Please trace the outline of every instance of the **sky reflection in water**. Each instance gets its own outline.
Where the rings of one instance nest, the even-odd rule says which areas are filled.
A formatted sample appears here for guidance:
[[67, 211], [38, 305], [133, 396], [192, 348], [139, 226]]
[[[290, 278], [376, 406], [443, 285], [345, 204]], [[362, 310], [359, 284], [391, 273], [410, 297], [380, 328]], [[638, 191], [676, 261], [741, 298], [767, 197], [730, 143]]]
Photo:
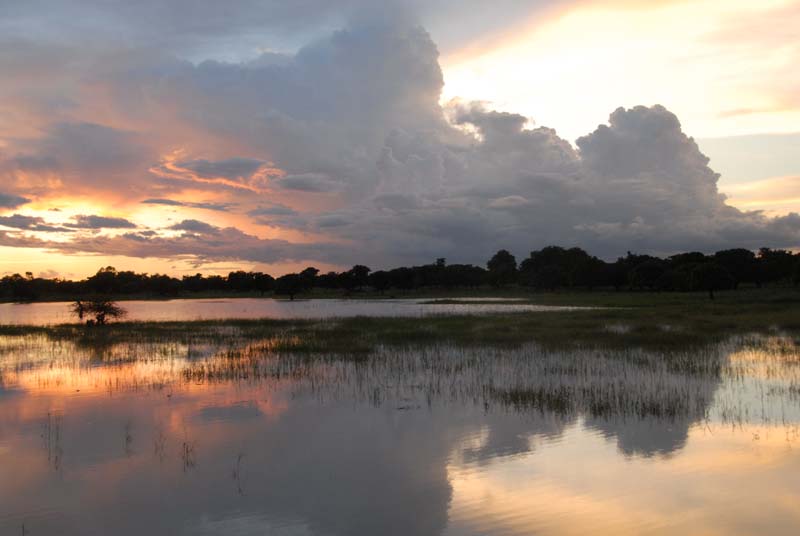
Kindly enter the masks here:
[[[339, 359], [313, 360], [266, 352], [241, 354], [210, 345], [190, 348], [179, 341], [87, 347], [37, 336], [0, 338], [0, 533], [41, 535], [149, 534], [424, 535], [640, 533], [663, 534], [795, 534], [800, 522], [800, 360], [794, 340], [780, 337], [731, 341], [706, 350], [698, 359], [710, 365], [701, 372], [687, 372], [676, 360], [663, 367], [664, 357], [639, 351], [553, 353], [531, 346], [515, 350], [432, 348], [416, 350], [382, 349], [367, 362]], [[568, 399], [511, 397], [525, 388], [530, 393], [564, 393]], [[677, 413], [669, 416], [653, 399], [672, 400]], [[244, 358], [248, 367], [229, 366]]]
[[[483, 314], [505, 312], [568, 311], [583, 308], [567, 306], [550, 306], [511, 302], [520, 300], [512, 298], [470, 298], [468, 303], [433, 303], [427, 300], [417, 299], [330, 299], [289, 300], [266, 298], [226, 298], [216, 299], [135, 300], [120, 302], [127, 312], [126, 321], [180, 321], [271, 318], [276, 319], [320, 319], [362, 316], [379, 317], [416, 317], [447, 314]], [[0, 325], [48, 325], [76, 322], [75, 317], [70, 312], [69, 302], [38, 302], [34, 303], [0, 303]]]

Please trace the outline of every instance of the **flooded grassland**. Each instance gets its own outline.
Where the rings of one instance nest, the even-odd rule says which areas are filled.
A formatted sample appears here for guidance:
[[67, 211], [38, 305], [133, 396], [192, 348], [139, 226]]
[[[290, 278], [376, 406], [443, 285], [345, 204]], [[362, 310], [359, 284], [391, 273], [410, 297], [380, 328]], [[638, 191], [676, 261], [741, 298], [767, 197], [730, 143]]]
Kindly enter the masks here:
[[0, 534], [130, 535], [149, 534], [399, 535], [568, 534], [796, 534], [800, 521], [800, 337], [782, 325], [760, 330], [697, 328], [674, 321], [648, 325], [625, 313], [572, 311], [467, 317], [119, 324], [104, 328], [8, 326], [0, 328]]

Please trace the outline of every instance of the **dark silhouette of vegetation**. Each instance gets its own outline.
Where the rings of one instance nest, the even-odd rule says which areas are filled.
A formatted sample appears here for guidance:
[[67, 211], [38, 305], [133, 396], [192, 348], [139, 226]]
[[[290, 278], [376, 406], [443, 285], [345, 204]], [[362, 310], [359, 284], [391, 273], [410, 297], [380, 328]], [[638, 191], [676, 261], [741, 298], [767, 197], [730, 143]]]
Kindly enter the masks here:
[[275, 281], [274, 290], [276, 295], [289, 295], [290, 300], [294, 300], [295, 296], [304, 290], [304, 281], [302, 276], [298, 274], [287, 274], [280, 277]]
[[503, 249], [497, 252], [487, 263], [489, 281], [494, 285], [499, 287], [508, 285], [515, 282], [517, 275], [517, 265], [516, 258], [506, 250]]
[[[309, 267], [300, 272], [275, 278], [263, 272], [231, 271], [227, 276], [198, 274], [176, 278], [161, 274], [152, 275], [106, 267], [82, 281], [38, 278], [31, 273], [9, 275], [0, 279], [0, 300], [23, 302], [44, 299], [80, 299], [87, 303], [108, 303], [109, 298], [162, 297], [192, 296], [203, 293], [219, 295], [253, 294], [286, 296], [291, 299], [314, 290], [351, 294], [368, 291], [391, 295], [413, 291], [516, 287], [540, 291], [612, 289], [619, 291], [690, 291], [707, 292], [712, 299], [716, 291], [752, 287], [800, 285], [800, 255], [784, 250], [762, 248], [757, 253], [744, 249], [728, 249], [709, 255], [699, 252], [685, 252], [665, 258], [630, 253], [609, 263], [580, 249], [550, 246], [532, 252], [518, 264], [513, 254], [501, 249], [487, 261], [487, 268], [465, 264], [448, 264], [443, 257], [430, 264], [374, 271], [363, 265], [356, 265], [347, 271], [322, 273], [315, 267]], [[117, 318], [109, 309], [102, 319]], [[93, 315], [98, 320], [95, 313], [85, 310], [84, 315]]]
[[79, 321], [83, 322], [85, 319], [87, 324], [92, 325], [105, 325], [110, 320], [122, 319], [127, 313], [123, 308], [119, 306], [114, 302], [109, 300], [100, 299], [98, 300], [87, 301], [77, 300], [71, 304], [70, 308], [72, 313], [78, 317]]

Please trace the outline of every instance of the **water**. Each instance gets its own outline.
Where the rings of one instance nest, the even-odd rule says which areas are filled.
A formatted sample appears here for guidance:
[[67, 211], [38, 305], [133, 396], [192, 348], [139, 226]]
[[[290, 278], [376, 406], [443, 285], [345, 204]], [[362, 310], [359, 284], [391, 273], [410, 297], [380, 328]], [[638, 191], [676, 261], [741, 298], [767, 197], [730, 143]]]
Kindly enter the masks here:
[[271, 340], [243, 340], [228, 332], [228, 338], [199, 336], [177, 340], [144, 337], [136, 342], [92, 341], [36, 335], [0, 338], [0, 534], [63, 535], [338, 535], [719, 534], [797, 534], [800, 520], [800, 349], [790, 337], [739, 337], [702, 350], [664, 354], [632, 349], [553, 351], [531, 345], [516, 349], [430, 347], [413, 349], [382, 347], [366, 358], [282, 354], [271, 350]]
[[[413, 317], [440, 314], [484, 314], [504, 312], [568, 311], [578, 309], [574, 307], [532, 305], [520, 303], [491, 303], [492, 299], [469, 299], [470, 303], [426, 303], [426, 300], [408, 299], [369, 300], [359, 299], [335, 299], [285, 300], [246, 298], [225, 299], [182, 299], [158, 301], [130, 301], [118, 302], [128, 313], [126, 320], [145, 321], [178, 321], [269, 318], [279, 319], [296, 318], [314, 319], [361, 316], [384, 317]], [[0, 303], [0, 324], [31, 325], [48, 325], [75, 322], [75, 316], [70, 314], [68, 302], [48, 302], [25, 304]], [[512, 302], [518, 300], [503, 298], [502, 302]]]

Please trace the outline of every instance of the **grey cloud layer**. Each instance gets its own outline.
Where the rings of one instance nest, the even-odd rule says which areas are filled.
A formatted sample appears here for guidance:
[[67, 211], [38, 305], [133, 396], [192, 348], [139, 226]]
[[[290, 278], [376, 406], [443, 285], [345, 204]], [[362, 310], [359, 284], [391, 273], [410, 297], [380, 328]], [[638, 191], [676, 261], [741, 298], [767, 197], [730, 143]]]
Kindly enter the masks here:
[[[495, 112], [478, 103], [453, 103], [443, 108], [439, 103], [443, 82], [436, 46], [423, 28], [381, 20], [358, 24], [310, 44], [291, 57], [267, 54], [259, 61], [237, 64], [217, 62], [194, 64], [159, 54], [125, 53], [97, 67], [105, 86], [103, 97], [119, 114], [144, 123], [176, 146], [183, 140], [169, 126], [179, 121], [184, 132], [201, 132], [212, 140], [205, 147], [236, 146], [241, 154], [191, 154], [177, 164], [199, 177], [218, 177], [247, 182], [261, 166], [271, 162], [286, 173], [268, 179], [260, 192], [243, 194], [239, 199], [261, 206], [249, 212], [254, 221], [327, 237], [318, 245], [261, 240], [232, 229], [217, 229], [198, 221], [178, 223], [173, 230], [185, 231], [178, 239], [139, 234], [110, 238], [103, 246], [143, 256], [195, 254], [200, 258], [342, 261], [341, 251], [352, 252], [349, 262], [362, 261], [378, 266], [427, 261], [444, 256], [454, 261], [480, 262], [500, 246], [521, 253], [551, 243], [581, 246], [608, 257], [629, 251], [667, 253], [677, 250], [767, 246], [792, 247], [800, 245], [800, 218], [796, 215], [775, 219], [731, 208], [717, 189], [718, 176], [692, 139], [683, 134], [678, 118], [660, 106], [618, 109], [606, 124], [571, 145], [550, 128], [529, 128], [524, 116]], [[12, 156], [17, 165], [64, 166], [76, 170], [106, 170], [91, 177], [122, 177], [143, 191], [156, 179], [145, 172], [158, 158], [146, 135], [84, 121], [54, 123], [30, 153]], [[167, 199], [148, 195], [146, 203], [175, 204]], [[65, 248], [97, 247], [77, 240]], [[313, 210], [287, 209], [302, 206], [313, 197]]]
[[431, 27], [439, 40], [453, 46], [471, 42], [482, 35], [494, 32], [543, 12], [576, 3], [581, 0], [496, 0], [489, 10], [481, 0], [320, 0], [229, 0], [222, 2], [211, 0], [138, 0], [134, 2], [123, 0], [29, 0], [25, 2], [0, 2], [0, 34], [27, 38], [32, 35], [46, 41], [67, 42], [109, 42], [167, 49], [192, 55], [216, 53], [227, 56], [263, 47], [265, 41], [277, 41], [284, 50], [298, 45], [297, 36], [308, 38], [335, 27], [379, 16], [401, 22], [422, 22]]
[[79, 215], [74, 217], [74, 224], [69, 224], [68, 226], [81, 229], [127, 229], [136, 228], [135, 224], [123, 218], [108, 217], [93, 215]]
[[0, 208], [5, 209], [13, 209], [28, 203], [31, 201], [24, 197], [15, 195], [11, 195], [0, 193]]
[[232, 209], [234, 205], [227, 203], [203, 202], [189, 202], [181, 201], [165, 198], [150, 198], [142, 201], [142, 204], [159, 205], [178, 207], [185, 207], [201, 209], [222, 212], [226, 212]]
[[88, 253], [100, 255], [114, 255], [147, 258], [178, 258], [194, 260], [198, 264], [222, 260], [236, 260], [263, 263], [289, 262], [325, 258], [335, 263], [346, 264], [353, 255], [353, 249], [333, 244], [295, 244], [282, 240], [262, 239], [233, 228], [218, 228], [198, 222], [192, 222], [179, 226], [187, 229], [177, 237], [164, 237], [150, 231], [132, 232], [114, 236], [91, 236], [81, 235], [68, 242], [57, 242], [0, 231], [0, 246], [28, 248], [41, 248], [67, 254]]

